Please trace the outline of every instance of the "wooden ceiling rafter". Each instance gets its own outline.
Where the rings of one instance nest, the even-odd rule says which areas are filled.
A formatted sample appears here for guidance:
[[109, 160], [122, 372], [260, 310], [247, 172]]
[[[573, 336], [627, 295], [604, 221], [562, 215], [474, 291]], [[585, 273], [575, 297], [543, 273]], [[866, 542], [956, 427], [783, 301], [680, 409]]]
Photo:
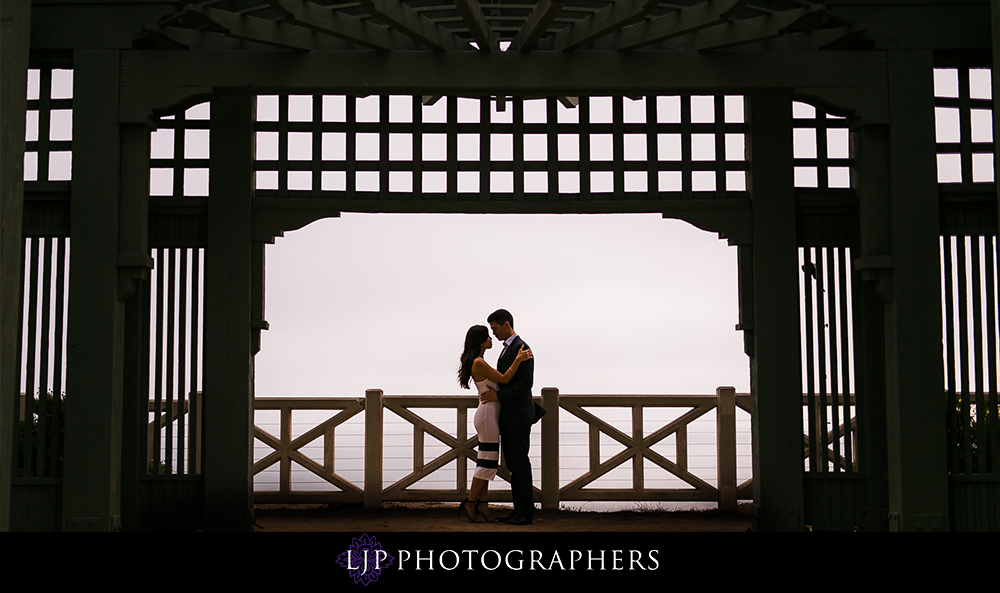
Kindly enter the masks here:
[[146, 29], [147, 33], [166, 41], [167, 47], [195, 47], [188, 36], [162, 27], [219, 33], [235, 39], [298, 51], [330, 48], [332, 43], [345, 43], [377, 51], [409, 50], [427, 48], [437, 52], [460, 51], [499, 52], [501, 40], [511, 40], [505, 51], [530, 52], [536, 50], [560, 51], [591, 50], [631, 51], [644, 48], [671, 51], [710, 51], [763, 42], [790, 35], [781, 43], [785, 48], [817, 49], [866, 30], [832, 13], [823, 4], [807, 0], [688, 0], [684, 3], [661, 0], [540, 0], [515, 4], [491, 3], [482, 0], [362, 0], [324, 4], [329, 0], [212, 0], [184, 6], [183, 10]]

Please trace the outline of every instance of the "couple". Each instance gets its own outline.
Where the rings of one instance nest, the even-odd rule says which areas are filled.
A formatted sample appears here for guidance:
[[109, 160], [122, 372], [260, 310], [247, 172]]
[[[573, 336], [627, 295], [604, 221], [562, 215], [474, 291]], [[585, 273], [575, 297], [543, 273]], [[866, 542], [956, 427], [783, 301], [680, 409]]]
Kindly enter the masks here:
[[483, 358], [485, 351], [493, 346], [487, 327], [478, 325], [468, 329], [459, 369], [459, 383], [463, 388], [470, 389], [470, 378], [474, 381], [480, 396], [480, 404], [475, 415], [474, 425], [478, 433], [479, 449], [477, 465], [468, 495], [460, 509], [473, 522], [479, 514], [488, 522], [494, 521], [487, 504], [488, 485], [497, 472], [501, 442], [506, 463], [511, 473], [511, 487], [514, 509], [509, 515], [496, 519], [512, 525], [531, 525], [534, 508], [531, 467], [528, 455], [531, 427], [544, 413], [533, 401], [531, 393], [534, 363], [530, 349], [514, 331], [512, 314], [501, 308], [487, 318], [494, 336], [505, 344], [494, 370]]

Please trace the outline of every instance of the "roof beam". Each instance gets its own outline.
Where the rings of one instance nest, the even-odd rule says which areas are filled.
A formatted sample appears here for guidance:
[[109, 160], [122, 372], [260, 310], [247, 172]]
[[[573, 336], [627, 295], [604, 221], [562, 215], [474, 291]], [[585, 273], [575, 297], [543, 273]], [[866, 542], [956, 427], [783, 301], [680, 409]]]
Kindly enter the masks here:
[[455, 5], [478, 46], [481, 51], [488, 52], [498, 48], [498, 44], [487, 21], [482, 8], [478, 0], [454, 0]]
[[827, 10], [820, 4], [771, 14], [717, 25], [692, 34], [691, 39], [695, 50], [704, 50], [717, 49], [765, 40], [781, 36], [787, 31], [811, 15]]
[[291, 22], [316, 32], [332, 36], [376, 50], [389, 50], [395, 48], [390, 29], [376, 25], [356, 17], [303, 0], [268, 0], [269, 5]]
[[515, 51], [529, 52], [537, 45], [538, 41], [545, 33], [548, 27], [563, 7], [565, 0], [539, 0], [515, 36], [507, 51]]
[[656, 7], [662, 0], [618, 0], [613, 4], [599, 10], [587, 17], [559, 30], [552, 38], [551, 43], [544, 44], [544, 49], [572, 51], [603, 36], [613, 32], [642, 18]]
[[709, 0], [699, 4], [623, 28], [599, 42], [599, 46], [603, 49], [630, 50], [691, 33], [726, 21], [733, 14], [747, 4], [749, 0]]
[[301, 50], [310, 50], [314, 48], [313, 32], [304, 28], [276, 22], [268, 19], [236, 14], [223, 10], [197, 5], [188, 5], [181, 16], [193, 14], [223, 29], [226, 35], [234, 38], [257, 42], [285, 48]]
[[469, 48], [468, 44], [457, 37], [404, 4], [399, 0], [359, 0], [359, 2], [369, 13], [383, 21], [394, 29], [415, 39], [422, 44], [436, 51], [442, 51]]

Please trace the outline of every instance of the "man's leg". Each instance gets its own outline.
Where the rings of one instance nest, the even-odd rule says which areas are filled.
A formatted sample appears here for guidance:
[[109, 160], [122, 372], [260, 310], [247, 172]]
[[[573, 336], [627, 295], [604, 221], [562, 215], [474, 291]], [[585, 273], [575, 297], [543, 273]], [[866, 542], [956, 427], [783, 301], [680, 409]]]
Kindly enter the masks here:
[[514, 512], [530, 518], [534, 512], [532, 477], [530, 461], [528, 454], [530, 442], [530, 425], [512, 425], [502, 427], [501, 444], [505, 461], [511, 473], [511, 488], [514, 507]]

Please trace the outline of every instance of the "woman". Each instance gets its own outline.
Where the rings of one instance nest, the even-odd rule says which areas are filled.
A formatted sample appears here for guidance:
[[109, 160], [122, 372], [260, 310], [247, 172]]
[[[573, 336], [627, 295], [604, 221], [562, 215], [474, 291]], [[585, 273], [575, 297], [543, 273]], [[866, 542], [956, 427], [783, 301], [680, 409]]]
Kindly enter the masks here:
[[[482, 515], [485, 521], [490, 522], [494, 521], [488, 508], [487, 496], [489, 483], [496, 475], [499, 458], [499, 432], [498, 421], [500, 409], [499, 401], [480, 403], [474, 418], [474, 425], [478, 433], [479, 449], [477, 465], [469, 492], [460, 509], [460, 513], [465, 512], [471, 521], [476, 521], [476, 515]], [[531, 351], [521, 348], [510, 368], [503, 374], [492, 368], [482, 357], [486, 350], [492, 348], [492, 339], [486, 326], [476, 325], [468, 330], [458, 372], [458, 382], [465, 390], [470, 388], [470, 377], [474, 382], [480, 395], [490, 390], [497, 390], [497, 384], [506, 384], [513, 378], [520, 364], [532, 357]]]

